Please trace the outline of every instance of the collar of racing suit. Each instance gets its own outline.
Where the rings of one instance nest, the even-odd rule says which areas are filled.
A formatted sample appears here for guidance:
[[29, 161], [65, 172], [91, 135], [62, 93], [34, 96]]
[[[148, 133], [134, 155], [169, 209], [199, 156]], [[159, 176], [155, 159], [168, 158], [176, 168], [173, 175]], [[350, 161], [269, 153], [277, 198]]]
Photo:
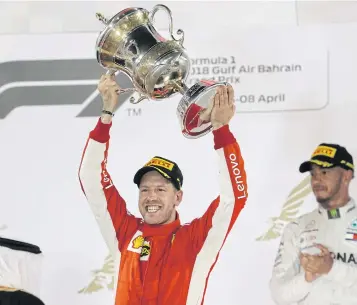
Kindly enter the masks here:
[[[354, 201], [351, 197], [350, 199], [347, 203], [347, 204], [339, 208], [335, 209], [337, 214], [337, 217], [335, 218], [343, 218], [347, 214], [356, 208], [356, 206]], [[326, 219], [331, 220], [331, 212], [330, 212], [322, 207], [320, 205], [318, 209], [319, 214], [325, 218]]]
[[144, 239], [145, 237], [156, 236], [167, 236], [175, 232], [181, 225], [179, 216], [177, 212], [176, 213], [176, 217], [175, 221], [171, 222], [171, 223], [163, 225], [151, 225], [144, 223], [142, 229]]

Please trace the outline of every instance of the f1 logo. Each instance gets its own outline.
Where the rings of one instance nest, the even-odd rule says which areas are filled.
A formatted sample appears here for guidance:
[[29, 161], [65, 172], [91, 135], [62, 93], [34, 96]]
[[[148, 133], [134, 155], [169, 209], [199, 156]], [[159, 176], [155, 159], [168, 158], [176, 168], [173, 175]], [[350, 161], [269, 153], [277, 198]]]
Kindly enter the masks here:
[[[94, 117], [101, 113], [101, 103], [97, 85], [101, 75], [106, 72], [98, 63], [95, 59], [66, 59], [64, 60], [40, 60], [18, 61], [6, 62], [0, 63], [0, 119], [6, 118], [14, 109], [24, 106], [43, 106], [66, 105], [83, 105], [81, 110], [75, 117]], [[132, 81], [125, 75], [120, 72], [117, 76], [117, 80], [122, 88], [127, 88], [132, 87]], [[123, 93], [122, 96], [126, 102], [132, 93]]]

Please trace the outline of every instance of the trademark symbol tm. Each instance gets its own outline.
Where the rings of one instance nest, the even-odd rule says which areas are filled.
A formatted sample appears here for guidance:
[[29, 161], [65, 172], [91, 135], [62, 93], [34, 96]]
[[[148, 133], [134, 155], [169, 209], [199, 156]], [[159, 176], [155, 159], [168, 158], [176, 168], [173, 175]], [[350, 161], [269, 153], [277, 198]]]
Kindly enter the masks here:
[[141, 116], [142, 113], [141, 108], [128, 108], [126, 109], [127, 111], [128, 116], [133, 116], [133, 117], [137, 116]]

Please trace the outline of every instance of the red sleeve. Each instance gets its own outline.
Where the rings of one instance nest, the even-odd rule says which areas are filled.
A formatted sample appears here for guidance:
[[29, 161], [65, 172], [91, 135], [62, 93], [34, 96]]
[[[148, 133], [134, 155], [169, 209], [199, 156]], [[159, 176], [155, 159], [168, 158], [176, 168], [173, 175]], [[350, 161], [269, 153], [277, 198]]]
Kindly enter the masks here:
[[101, 143], [105, 143], [109, 141], [110, 137], [110, 129], [112, 126], [112, 122], [111, 122], [108, 124], [103, 123], [100, 118], [99, 119], [95, 127], [90, 133], [90, 138], [91, 138], [96, 141]]
[[199, 252], [207, 244], [216, 245], [217, 256], [224, 243], [226, 238], [237, 219], [244, 206], [248, 196], [247, 182], [244, 162], [239, 145], [230, 130], [228, 124], [213, 132], [214, 138], [214, 145], [219, 157], [219, 172], [220, 194], [209, 206], [203, 216], [192, 221], [188, 227], [193, 243], [194, 251]]
[[216, 150], [237, 142], [234, 136], [231, 132], [229, 128], [229, 125], [225, 125], [220, 128], [212, 131], [214, 138], [214, 147]]
[[117, 190], [107, 169], [107, 164], [109, 144], [109, 131], [112, 124], [105, 124], [99, 119], [95, 128], [91, 131], [83, 153], [79, 171], [80, 184], [88, 202], [93, 212], [102, 234], [107, 243], [108, 247], [113, 251], [122, 250], [122, 246], [126, 243], [127, 239], [133, 235], [137, 229], [139, 219], [136, 218], [127, 211], [126, 203]]

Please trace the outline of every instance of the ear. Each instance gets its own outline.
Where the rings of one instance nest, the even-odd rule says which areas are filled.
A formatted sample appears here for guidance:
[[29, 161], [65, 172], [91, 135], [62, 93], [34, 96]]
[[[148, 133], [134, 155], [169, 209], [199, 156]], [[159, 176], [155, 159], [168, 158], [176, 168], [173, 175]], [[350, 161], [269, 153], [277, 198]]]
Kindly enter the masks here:
[[345, 183], [347, 184], [352, 180], [353, 176], [353, 171], [349, 170], [348, 170], [346, 171], [345, 172], [345, 176], [344, 174], [345, 178]]
[[174, 204], [176, 207], [179, 206], [180, 202], [181, 203], [183, 196], [183, 192], [184, 191], [180, 190], [176, 192], [175, 197], [175, 204]]

